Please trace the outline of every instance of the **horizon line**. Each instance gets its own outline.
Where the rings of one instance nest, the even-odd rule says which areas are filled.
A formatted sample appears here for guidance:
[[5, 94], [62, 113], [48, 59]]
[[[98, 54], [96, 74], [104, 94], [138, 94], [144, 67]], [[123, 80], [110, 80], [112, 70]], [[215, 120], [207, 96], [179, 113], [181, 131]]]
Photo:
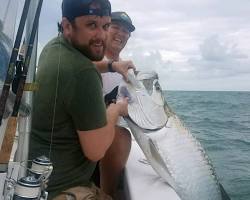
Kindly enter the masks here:
[[250, 90], [191, 90], [177, 89], [163, 89], [163, 91], [173, 91], [188, 92], [250, 92]]

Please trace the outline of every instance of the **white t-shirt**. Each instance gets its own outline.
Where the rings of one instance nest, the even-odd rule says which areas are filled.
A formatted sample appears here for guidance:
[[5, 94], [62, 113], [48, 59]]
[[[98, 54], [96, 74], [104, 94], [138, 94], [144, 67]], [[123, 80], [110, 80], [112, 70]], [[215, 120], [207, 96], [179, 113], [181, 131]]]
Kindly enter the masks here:
[[[109, 93], [117, 86], [119, 86], [123, 79], [122, 75], [116, 72], [107, 72], [105, 73], [101, 73], [103, 84], [103, 96], [104, 96]], [[127, 128], [128, 126], [125, 120], [121, 117], [119, 117], [117, 125], [122, 127]], [[104, 60], [108, 60], [105, 56], [104, 59]]]
[[103, 85], [103, 95], [105, 95], [109, 93], [117, 86], [121, 83], [123, 78], [122, 75], [116, 72], [108, 72], [100, 74], [102, 75]]
[[[123, 78], [122, 75], [116, 72], [108, 72], [100, 74], [102, 75], [103, 85], [103, 96], [104, 96], [109, 93], [117, 86], [120, 84]], [[104, 60], [108, 61], [107, 57], [104, 57]]]

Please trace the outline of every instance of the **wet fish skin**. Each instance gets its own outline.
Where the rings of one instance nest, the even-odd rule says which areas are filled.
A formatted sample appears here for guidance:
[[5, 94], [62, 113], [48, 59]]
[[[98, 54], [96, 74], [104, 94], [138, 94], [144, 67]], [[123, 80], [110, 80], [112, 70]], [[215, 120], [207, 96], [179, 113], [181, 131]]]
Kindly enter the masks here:
[[[149, 129], [145, 129], [145, 127], [141, 127], [135, 122], [141, 120], [140, 115], [146, 114], [149, 112], [143, 112], [144, 107], [136, 101], [131, 101], [130, 104], [139, 104], [131, 106], [132, 107], [141, 106], [142, 108], [132, 109], [129, 110], [129, 115], [132, 116], [127, 118], [126, 120], [137, 142], [141, 148], [149, 162], [154, 169], [176, 192], [182, 200], [228, 200], [230, 199], [219, 182], [214, 169], [207, 155], [199, 142], [183, 124], [176, 114], [172, 111], [165, 100], [163, 98], [164, 109], [167, 119], [165, 124], [161, 127], [159, 125], [156, 130], [155, 126], [149, 125]], [[136, 87], [133, 89], [133, 83], [127, 84], [128, 91], [134, 100], [135, 96], [139, 94], [137, 91], [144, 88], [138, 88], [138, 83], [136, 83]], [[151, 95], [155, 93], [154, 98], [159, 97], [163, 97], [163, 93], [159, 86], [154, 87], [154, 85], [149, 87], [154, 89], [148, 94]], [[160, 99], [156, 101], [151, 100], [154, 103], [159, 105]], [[150, 116], [142, 117], [142, 119], [150, 118]], [[156, 84], [157, 82], [151, 81], [151, 83]], [[151, 126], [155, 129], [149, 130]], [[135, 114], [130, 112], [140, 112]], [[147, 121], [142, 124], [145, 125]], [[141, 109], [141, 112], [137, 111]], [[156, 108], [155, 111], [159, 111]], [[155, 115], [154, 113], [151, 117]]]
[[171, 121], [176, 119], [169, 119], [167, 126], [157, 131], [152, 131], [154, 132], [144, 130], [139, 127], [130, 119], [126, 119], [127, 122], [136, 140], [140, 146], [149, 162], [154, 169], [167, 183], [173, 187], [182, 200], [221, 200], [221, 195], [218, 182], [213, 169], [205, 153], [197, 140], [187, 133], [176, 134], [175, 130], [169, 131], [169, 129], [173, 129], [174, 127], [169, 127]]

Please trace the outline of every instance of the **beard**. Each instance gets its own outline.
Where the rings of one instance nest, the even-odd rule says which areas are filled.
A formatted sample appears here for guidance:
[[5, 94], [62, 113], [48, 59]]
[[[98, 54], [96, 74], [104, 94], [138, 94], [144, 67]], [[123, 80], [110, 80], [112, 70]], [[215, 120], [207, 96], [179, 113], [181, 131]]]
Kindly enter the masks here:
[[[101, 61], [103, 59], [105, 50], [106, 48], [105, 42], [104, 41], [96, 40], [90, 40], [88, 44], [86, 45], [80, 45], [79, 42], [73, 40], [71, 41], [73, 46], [78, 50], [85, 56], [91, 60], [92, 61]], [[91, 47], [93, 45], [95, 45], [95, 43], [102, 43], [102, 47], [103, 47], [101, 51], [97, 52], [92, 50]]]

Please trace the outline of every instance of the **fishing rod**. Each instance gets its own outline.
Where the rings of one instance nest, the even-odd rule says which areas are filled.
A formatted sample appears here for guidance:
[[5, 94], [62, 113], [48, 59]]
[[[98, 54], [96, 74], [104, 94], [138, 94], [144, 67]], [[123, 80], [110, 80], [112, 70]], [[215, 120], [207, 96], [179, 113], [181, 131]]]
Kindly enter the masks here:
[[39, 19], [43, 2], [43, 0], [39, 0], [34, 20], [29, 42], [28, 47], [24, 61], [23, 72], [20, 78], [16, 95], [15, 103], [13, 109], [12, 116], [10, 117], [17, 117], [19, 108], [20, 106], [25, 84], [30, 62], [33, 49], [34, 42], [36, 35], [38, 27], [39, 21]]
[[27, 75], [30, 61], [33, 49], [34, 39], [35, 39], [38, 27], [39, 19], [42, 6], [43, 0], [39, 0], [35, 15], [35, 17], [33, 23], [30, 37], [27, 50], [24, 61], [23, 72], [19, 82], [16, 96], [15, 103], [13, 109], [12, 115], [8, 120], [7, 126], [1, 150], [0, 151], [1, 158], [0, 159], [0, 163], [6, 163], [8, 162], [10, 157], [11, 151], [14, 141], [15, 131], [16, 133], [17, 119], [18, 111], [20, 106], [23, 93], [24, 89], [24, 87]]
[[14, 74], [15, 68], [15, 66], [22, 38], [23, 32], [25, 25], [30, 4], [31, 0], [25, 0], [25, 1], [21, 17], [14, 45], [14, 47], [13, 47], [10, 59], [6, 76], [2, 91], [2, 93], [0, 99], [0, 125], [2, 124], [2, 120], [4, 113], [6, 104], [9, 94], [10, 86], [12, 82]]

